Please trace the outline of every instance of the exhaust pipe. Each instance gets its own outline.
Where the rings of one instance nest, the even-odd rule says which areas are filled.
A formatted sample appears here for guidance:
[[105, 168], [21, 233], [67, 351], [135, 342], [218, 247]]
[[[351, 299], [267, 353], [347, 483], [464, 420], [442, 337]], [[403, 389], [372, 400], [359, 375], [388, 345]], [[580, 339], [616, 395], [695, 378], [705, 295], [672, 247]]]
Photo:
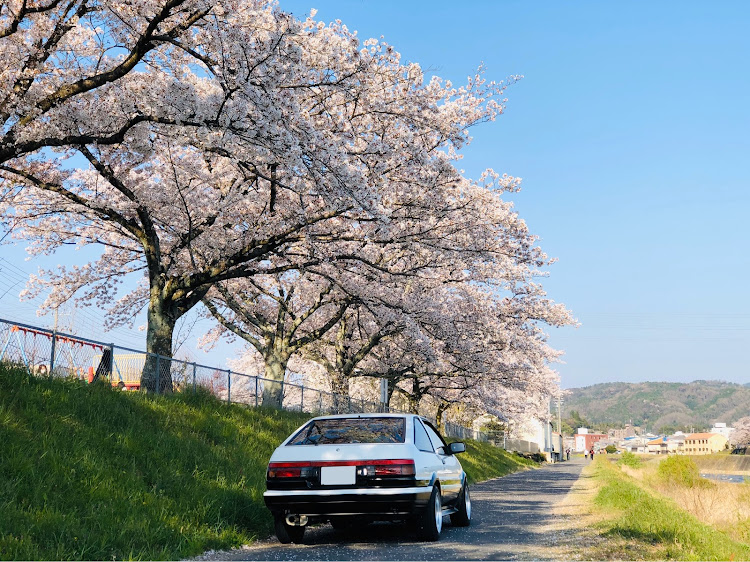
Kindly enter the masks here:
[[306, 515], [290, 514], [285, 517], [286, 523], [290, 526], [305, 526], [308, 522], [308, 518]]

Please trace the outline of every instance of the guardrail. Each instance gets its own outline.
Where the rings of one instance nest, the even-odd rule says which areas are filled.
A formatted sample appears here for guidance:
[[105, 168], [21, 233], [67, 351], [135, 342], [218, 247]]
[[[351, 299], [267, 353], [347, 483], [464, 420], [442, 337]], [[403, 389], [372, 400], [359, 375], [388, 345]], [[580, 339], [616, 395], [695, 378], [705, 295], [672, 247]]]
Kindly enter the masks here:
[[[130, 390], [139, 390], [144, 370], [152, 377], [157, 394], [165, 391], [170, 380], [174, 391], [196, 391], [200, 386], [228, 403], [236, 403], [256, 407], [262, 404], [264, 384], [281, 386], [282, 409], [307, 412], [311, 414], [380, 412], [385, 408], [379, 403], [355, 398], [338, 396], [326, 391], [287, 381], [281, 382], [150, 353], [35, 326], [0, 318], [0, 361], [24, 366], [31, 376], [72, 377], [91, 382], [97, 379], [109, 380], [113, 386]], [[501, 446], [492, 436], [457, 424], [444, 423], [444, 433], [453, 438], [492, 441]]]

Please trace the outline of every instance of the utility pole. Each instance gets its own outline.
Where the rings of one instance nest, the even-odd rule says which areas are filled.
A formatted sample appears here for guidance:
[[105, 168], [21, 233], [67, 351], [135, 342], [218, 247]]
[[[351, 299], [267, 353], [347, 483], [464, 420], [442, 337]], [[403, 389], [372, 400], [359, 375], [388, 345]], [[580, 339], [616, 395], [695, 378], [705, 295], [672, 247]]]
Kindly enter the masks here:
[[[54, 308], [54, 322], [53, 326], [52, 331], [56, 333], [60, 330], [62, 330], [68, 333], [74, 333], [72, 324], [71, 311], [59, 313], [60, 304]], [[64, 324], [60, 325], [59, 318], [60, 315], [67, 318]]]

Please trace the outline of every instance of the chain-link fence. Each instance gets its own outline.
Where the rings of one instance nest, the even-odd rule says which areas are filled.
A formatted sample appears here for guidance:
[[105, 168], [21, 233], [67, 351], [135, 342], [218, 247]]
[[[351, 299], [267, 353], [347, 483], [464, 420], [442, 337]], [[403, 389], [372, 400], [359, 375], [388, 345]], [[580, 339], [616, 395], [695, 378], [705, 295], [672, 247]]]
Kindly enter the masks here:
[[[22, 365], [30, 375], [62, 377], [72, 377], [87, 381], [104, 380], [119, 388], [130, 390], [144, 389], [158, 394], [166, 392], [194, 392], [203, 388], [228, 403], [236, 403], [253, 406], [280, 402], [283, 409], [319, 414], [340, 413], [361, 413], [394, 411], [383, 404], [345, 396], [341, 396], [293, 382], [271, 380], [260, 377], [193, 363], [50, 330], [0, 318], [0, 362]], [[490, 441], [499, 446], [503, 446], [494, 436], [451, 423], [444, 423], [444, 433], [452, 438]]]

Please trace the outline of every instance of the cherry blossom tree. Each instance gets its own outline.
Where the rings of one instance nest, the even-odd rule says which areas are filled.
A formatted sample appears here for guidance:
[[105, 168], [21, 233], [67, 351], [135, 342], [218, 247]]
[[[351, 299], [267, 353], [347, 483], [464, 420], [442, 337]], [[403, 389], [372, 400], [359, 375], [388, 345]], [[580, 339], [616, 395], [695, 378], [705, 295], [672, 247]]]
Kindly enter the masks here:
[[[350, 381], [356, 377], [376, 377], [389, 379], [389, 390], [405, 398], [407, 408], [415, 412], [424, 407], [423, 398], [431, 398], [439, 414], [452, 404], [473, 404], [477, 409], [495, 407], [498, 395], [509, 389], [547, 395], [555, 391], [556, 375], [546, 364], [560, 356], [548, 346], [541, 325], [562, 326], [573, 322], [566, 308], [549, 300], [534, 279], [540, 273], [534, 269], [541, 257], [519, 218], [492, 193], [478, 188], [460, 202], [461, 219], [452, 216], [454, 227], [438, 228], [441, 237], [422, 248], [417, 260], [396, 243], [360, 244], [359, 260], [342, 260], [328, 275], [352, 301], [334, 329], [323, 331], [304, 350], [304, 355], [325, 366], [333, 395], [346, 403]], [[492, 249], [488, 256], [477, 250], [463, 237], [468, 230], [472, 242], [482, 237]], [[424, 228], [405, 219], [402, 229]], [[242, 306], [258, 306], [253, 297]], [[299, 294], [305, 294], [304, 283], [298, 284]], [[402, 260], [400, 267], [382, 267]], [[336, 242], [347, 247], [348, 240]], [[464, 248], [452, 253], [447, 249]], [[287, 277], [292, 283], [299, 278]], [[443, 259], [448, 252], [451, 261]], [[277, 318], [278, 310], [269, 316]]]
[[390, 314], [386, 315], [379, 314], [375, 306], [360, 306], [349, 309], [341, 319], [329, 338], [318, 340], [316, 344], [305, 350], [304, 357], [318, 363], [325, 369], [333, 398], [333, 409], [337, 412], [342, 411], [348, 403], [350, 396], [350, 381], [356, 377], [376, 375], [368, 365], [372, 352], [378, 345], [399, 333], [404, 329], [402, 322]]
[[[148, 121], [172, 121], [178, 114], [170, 115], [166, 107], [160, 112], [154, 111], [154, 98], [144, 94], [143, 103], [138, 102], [137, 90], [154, 93], [163, 87], [162, 94], [173, 91], [179, 80], [179, 65], [168, 65], [169, 58], [191, 47], [185, 40], [194, 26], [207, 21], [212, 9], [211, 2], [176, 0], [161, 2], [113, 2], [97, 0], [10, 0], [0, 5], [0, 58], [4, 63], [0, 69], [0, 121], [3, 125], [0, 141], [0, 163], [12, 162], [6, 171], [32, 171], [40, 159], [54, 165], [49, 153], [39, 154], [41, 149], [84, 144], [119, 144], [133, 127]], [[148, 84], [145, 73], [135, 71], [140, 64], [161, 70], [148, 75], [157, 83]], [[161, 96], [166, 102], [170, 96]]]
[[750, 415], [745, 417], [741, 418], [734, 423], [734, 429], [730, 436], [730, 443], [738, 445], [745, 445], [750, 444]]
[[264, 404], [280, 405], [282, 385], [270, 381], [284, 381], [289, 360], [295, 355], [299, 361], [314, 361], [323, 367], [328, 375], [326, 383], [334, 397], [334, 408], [338, 410], [348, 402], [349, 380], [355, 376], [360, 365], [380, 342], [400, 330], [403, 304], [395, 287], [404, 279], [401, 275], [384, 275], [382, 271], [367, 266], [351, 267], [335, 267], [331, 264], [320, 264], [302, 271], [291, 271], [265, 278], [258, 276], [217, 284], [204, 301], [211, 313], [221, 324], [203, 339], [208, 346], [221, 336], [238, 337], [250, 343], [249, 356], [258, 353], [263, 358], [264, 384]]
[[457, 285], [439, 284], [430, 291], [420, 289], [418, 298], [402, 299], [398, 307], [393, 299], [386, 308], [396, 329], [372, 346], [373, 338], [382, 335], [383, 320], [378, 321], [377, 310], [364, 322], [360, 319], [348, 333], [342, 321], [339, 330], [313, 345], [318, 355], [308, 352], [308, 356], [326, 365], [332, 390], [343, 397], [348, 396], [348, 382], [356, 377], [386, 378], [389, 382], [389, 402], [394, 407], [432, 415], [440, 421], [444, 412], [450, 408], [456, 413], [470, 410], [479, 413], [491, 411], [508, 419], [522, 411], [507, 407], [507, 396], [521, 393], [547, 397], [557, 392], [557, 375], [548, 365], [559, 358], [559, 353], [548, 346], [546, 336], [537, 324], [560, 326], [574, 323], [568, 310], [548, 300], [538, 285], [529, 286], [513, 298], [499, 298], [484, 287], [469, 284]]
[[282, 400], [282, 385], [290, 358], [308, 345], [318, 340], [340, 321], [353, 301], [350, 296], [342, 293], [331, 280], [311, 272], [290, 272], [269, 276], [256, 276], [216, 284], [204, 301], [211, 314], [220, 322], [204, 341], [209, 345], [224, 334], [234, 335], [249, 343], [262, 358], [264, 370], [263, 405], [281, 406]]
[[[451, 162], [468, 139], [468, 128], [501, 114], [504, 85], [486, 82], [479, 73], [461, 88], [434, 77], [426, 82], [418, 64], [403, 64], [392, 47], [371, 39], [362, 43], [339, 22], [327, 26], [311, 19], [298, 21], [269, 2], [234, 1], [32, 2], [5, 2], [0, 13], [0, 57], [11, 63], [0, 71], [0, 116], [3, 121], [0, 160], [1, 217], [16, 239], [29, 240], [31, 254], [50, 253], [67, 244], [101, 247], [99, 260], [32, 278], [32, 292], [54, 287], [47, 301], [48, 309], [73, 296], [109, 308], [111, 323], [129, 322], [137, 311], [147, 308], [147, 351], [170, 356], [175, 322], [206, 296], [216, 283], [259, 275], [271, 275], [311, 264], [341, 261], [407, 274], [409, 267], [442, 269], [471, 260], [488, 275], [519, 258], [542, 265], [546, 259], [526, 235], [508, 256], [491, 224], [480, 221], [479, 196], [493, 198], [486, 182], [515, 183], [489, 172], [477, 184], [464, 178]], [[140, 278], [138, 287], [116, 300], [117, 290], [127, 276]], [[382, 261], [382, 246], [389, 245], [388, 261]], [[155, 387], [144, 371], [144, 388]], [[462, 277], [460, 264], [449, 275]]]
[[490, 412], [508, 420], [528, 411], [510, 406], [509, 396], [549, 396], [557, 392], [557, 376], [549, 364], [559, 359], [559, 353], [549, 347], [539, 324], [558, 326], [574, 323], [569, 313], [563, 306], [548, 300], [538, 285], [530, 284], [511, 297], [501, 297], [480, 285], [464, 284], [463, 286], [441, 287], [434, 293], [427, 308], [414, 317], [418, 327], [409, 337], [399, 336], [375, 352], [378, 370], [388, 379], [396, 395], [391, 405], [434, 416], [441, 423], [443, 414], [450, 410], [453, 417]]

